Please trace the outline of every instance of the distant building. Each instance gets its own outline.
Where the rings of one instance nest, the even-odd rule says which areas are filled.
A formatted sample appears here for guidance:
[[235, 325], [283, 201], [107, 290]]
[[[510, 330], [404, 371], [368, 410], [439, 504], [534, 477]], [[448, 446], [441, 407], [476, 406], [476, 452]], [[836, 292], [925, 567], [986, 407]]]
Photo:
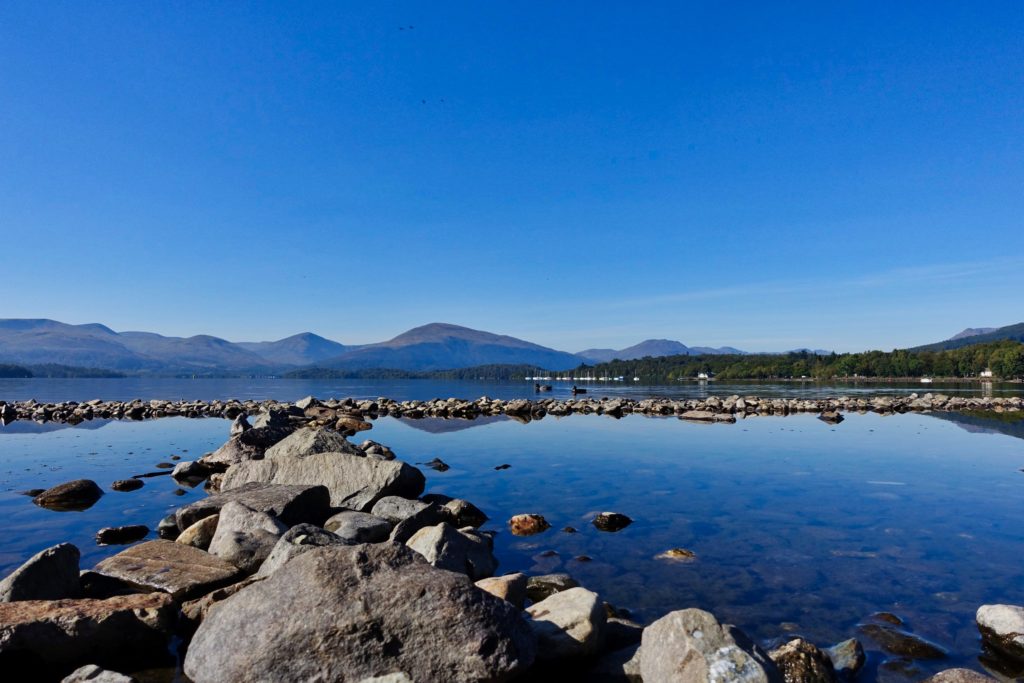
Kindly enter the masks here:
[[984, 379], [985, 378], [989, 378], [989, 379], [993, 377], [993, 373], [990, 369], [986, 369], [979, 373], [979, 377]]
[[697, 376], [698, 381], [699, 380], [707, 380], [712, 378], [713, 377], [713, 373], [707, 372], [700, 372]]

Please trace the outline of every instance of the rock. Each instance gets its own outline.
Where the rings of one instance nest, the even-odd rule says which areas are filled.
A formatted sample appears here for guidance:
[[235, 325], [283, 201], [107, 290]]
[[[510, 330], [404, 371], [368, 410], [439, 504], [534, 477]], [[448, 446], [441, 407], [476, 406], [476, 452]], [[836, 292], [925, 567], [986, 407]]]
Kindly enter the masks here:
[[309, 395], [295, 402], [295, 406], [301, 410], [305, 411], [310, 408], [316, 406], [320, 406], [321, 404], [316, 398], [311, 395]]
[[117, 480], [111, 484], [111, 489], [116, 491], [127, 492], [138, 490], [144, 486], [143, 480], [134, 478], [129, 478], [131, 479]]
[[655, 556], [656, 559], [670, 560], [680, 562], [689, 562], [696, 559], [696, 554], [692, 551], [681, 548], [672, 548], [661, 553]]
[[80, 553], [76, 546], [68, 543], [62, 543], [44, 550], [34, 555], [0, 582], [0, 602], [8, 602], [30, 600], [53, 600], [78, 597], [80, 593], [79, 568]]
[[192, 633], [207, 616], [211, 608], [251, 584], [260, 581], [263, 577], [251, 576], [236, 583], [212, 591], [201, 597], [183, 603], [181, 609], [183, 625], [188, 632]]
[[439, 568], [468, 575], [473, 581], [489, 577], [493, 574], [497, 566], [497, 561], [493, 556], [490, 539], [469, 528], [460, 530], [444, 523], [418, 530], [405, 544], [421, 555], [432, 565]]
[[802, 683], [834, 683], [837, 679], [832, 661], [826, 653], [802, 638], [796, 638], [768, 653], [770, 658], [775, 664], [785, 681], [798, 681]]
[[239, 414], [234, 420], [231, 425], [229, 435], [230, 437], [239, 436], [244, 432], [252, 428], [251, 427], [245, 414]]
[[82, 510], [87, 509], [97, 502], [104, 493], [93, 480], [82, 479], [63, 483], [48, 489], [36, 496], [33, 500], [35, 504], [48, 509], [62, 511]]
[[941, 648], [916, 636], [891, 626], [872, 624], [860, 625], [860, 630], [875, 641], [886, 652], [916, 660], [928, 660], [945, 658], [946, 654]]
[[44, 492], [46, 489], [36, 488], [34, 489], [30, 489], [19, 492], [19, 495], [24, 495], [33, 498]]
[[439, 458], [435, 458], [430, 461], [422, 464], [424, 464], [438, 472], [445, 472], [449, 470], [450, 466]]
[[331, 429], [306, 427], [299, 429], [265, 451], [264, 457], [268, 459], [283, 458], [300, 458], [319, 453], [344, 453], [363, 457], [363, 453], [340, 433]]
[[209, 553], [229, 562], [247, 574], [255, 573], [288, 528], [271, 515], [253, 510], [238, 502], [229, 501], [221, 509], [216, 529], [208, 549]]
[[442, 506], [442, 512], [450, 523], [457, 528], [470, 527], [481, 527], [489, 518], [480, 509], [468, 501], [461, 499], [455, 499], [446, 502]]
[[211, 469], [220, 470], [235, 464], [258, 458], [262, 458], [265, 448], [242, 442], [243, 434], [233, 436], [216, 450], [201, 457], [198, 462]]
[[61, 683], [137, 683], [136, 679], [119, 673], [101, 668], [95, 665], [90, 664], [81, 667], [62, 679]]
[[943, 671], [926, 679], [921, 683], [995, 683], [996, 679], [984, 675], [975, 671], [962, 668], [956, 668]]
[[390, 538], [393, 542], [404, 543], [422, 528], [436, 525], [445, 520], [440, 508], [436, 504], [415, 500], [411, 500], [395, 496], [386, 496], [373, 505], [371, 513], [376, 516], [386, 520], [394, 525]]
[[335, 534], [348, 543], [376, 543], [388, 540], [393, 526], [390, 522], [368, 513], [346, 510], [331, 516], [324, 525], [325, 529]]
[[308, 524], [300, 524], [290, 529], [279, 539], [264, 563], [260, 566], [257, 576], [262, 577], [268, 576], [276, 571], [288, 561], [314, 548], [332, 545], [347, 545], [346, 541], [334, 534], [321, 528]]
[[523, 609], [526, 597], [527, 577], [523, 572], [497, 577], [486, 578], [475, 582], [477, 587], [512, 604], [518, 608]]
[[150, 530], [146, 525], [128, 525], [117, 527], [108, 527], [100, 529], [96, 534], [96, 541], [99, 545], [122, 544], [132, 543], [140, 540], [144, 538], [149, 534]]
[[607, 532], [616, 532], [625, 528], [631, 524], [633, 520], [627, 516], [619, 513], [611, 512], [602, 512], [593, 519], [592, 524], [599, 530]]
[[528, 577], [527, 586], [527, 596], [533, 602], [539, 602], [557, 593], [580, 586], [569, 574], [559, 573]]
[[530, 623], [538, 641], [538, 660], [543, 661], [556, 661], [594, 655], [602, 645], [607, 618], [604, 605], [597, 594], [580, 587], [575, 587], [555, 594], [530, 606], [526, 611], [533, 619]]
[[187, 599], [231, 582], [240, 575], [239, 569], [222, 559], [193, 547], [165, 540], [153, 540], [131, 547], [98, 563], [93, 571], [138, 587], [166, 592], [178, 599]]
[[896, 615], [889, 612], [876, 612], [869, 616], [869, 619], [880, 621], [893, 625], [899, 626], [904, 623], [902, 619]]
[[75, 667], [94, 661], [105, 667], [152, 667], [169, 658], [166, 648], [177, 614], [177, 607], [172, 597], [161, 593], [149, 593], [114, 597], [104, 600], [85, 599], [44, 601], [25, 601], [0, 604], [0, 659], [4, 664], [5, 680], [36, 680], [57, 679]]
[[630, 646], [612, 651], [601, 657], [587, 673], [585, 680], [591, 683], [643, 683], [640, 672], [640, 659], [641, 651], [638, 643]]
[[245, 588], [210, 612], [193, 637], [185, 659], [184, 671], [196, 683], [300, 680], [351, 681], [400, 672], [415, 681], [504, 681], [524, 672], [534, 660], [535, 643], [520, 610], [473, 587], [463, 576], [435, 569], [410, 550], [394, 543], [312, 549], [288, 563], [288, 569]]
[[508, 523], [512, 534], [518, 536], [526, 536], [538, 534], [550, 528], [550, 525], [542, 515], [526, 513], [513, 516]]
[[177, 543], [191, 546], [205, 551], [208, 549], [215, 533], [219, 519], [219, 514], [214, 514], [210, 516], [203, 518], [196, 522], [180, 533], [180, 535], [175, 539]]
[[160, 538], [168, 540], [174, 540], [179, 536], [180, 532], [177, 522], [175, 513], [170, 513], [158, 522], [156, 533]]
[[506, 470], [512, 467], [511, 466], [510, 464], [505, 463], [494, 467], [496, 471]]
[[626, 618], [613, 616], [610, 609], [611, 606], [606, 603], [606, 613], [608, 617], [605, 632], [605, 649], [610, 650], [616, 650], [641, 643], [643, 626]]
[[215, 471], [203, 463], [198, 461], [182, 461], [177, 463], [172, 471], [171, 475], [174, 480], [180, 483], [184, 483], [192, 486], [208, 478]]
[[781, 683], [782, 677], [767, 655], [735, 627], [720, 624], [710, 613], [697, 609], [687, 609], [669, 613], [644, 629], [641, 647], [641, 674], [644, 681], [657, 681], [661, 683], [689, 683], [694, 682], [725, 683]]
[[392, 495], [415, 499], [422, 493], [425, 482], [423, 474], [417, 469], [399, 461], [384, 461], [342, 453], [319, 453], [300, 458], [278, 458], [240, 463], [232, 467], [224, 474], [221, 491], [229, 491], [251, 482], [293, 485], [325, 485], [330, 493], [330, 506], [367, 511], [381, 498]]
[[836, 410], [825, 410], [818, 417], [818, 419], [830, 424], [838, 424], [844, 420], [844, 416]]
[[998, 653], [1015, 660], [1024, 661], [1024, 607], [1004, 604], [982, 605], [977, 611], [976, 618], [978, 628], [985, 643]]
[[841, 642], [825, 650], [832, 663], [837, 676], [842, 679], [852, 680], [865, 664], [866, 658], [862, 645], [857, 639], [853, 638]]
[[303, 523], [319, 523], [329, 515], [329, 494], [325, 487], [316, 485], [290, 485], [250, 483], [206, 497], [179, 509], [175, 514], [179, 529], [184, 530], [202, 518], [218, 513], [225, 504], [232, 501], [238, 502], [253, 510], [270, 514], [288, 526]]
[[716, 416], [715, 412], [698, 410], [690, 410], [680, 414], [680, 419], [692, 421], [707, 422], [711, 422], [715, 421]]

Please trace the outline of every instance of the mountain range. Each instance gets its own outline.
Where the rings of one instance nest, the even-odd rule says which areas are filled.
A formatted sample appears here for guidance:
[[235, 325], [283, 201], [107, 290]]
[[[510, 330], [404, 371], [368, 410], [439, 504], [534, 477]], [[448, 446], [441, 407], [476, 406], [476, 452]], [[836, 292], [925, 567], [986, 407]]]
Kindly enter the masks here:
[[[511, 337], [445, 323], [434, 323], [414, 328], [387, 341], [363, 345], [346, 345], [306, 331], [277, 341], [231, 342], [214, 336], [170, 337], [148, 332], [117, 332], [102, 324], [73, 325], [46, 319], [0, 319], [0, 363], [29, 365], [56, 364], [86, 368], [101, 368], [133, 374], [170, 375], [277, 374], [299, 368], [315, 367], [340, 370], [387, 369], [418, 371], [445, 370], [496, 364], [530, 365], [556, 371], [615, 359], [626, 360], [673, 355], [742, 354], [748, 353], [732, 347], [689, 347], [678, 341], [653, 338], [623, 349], [589, 349], [573, 354]], [[1024, 339], [1024, 323], [1000, 328], [969, 328], [946, 341], [913, 350], [936, 350], [1001, 339]]]

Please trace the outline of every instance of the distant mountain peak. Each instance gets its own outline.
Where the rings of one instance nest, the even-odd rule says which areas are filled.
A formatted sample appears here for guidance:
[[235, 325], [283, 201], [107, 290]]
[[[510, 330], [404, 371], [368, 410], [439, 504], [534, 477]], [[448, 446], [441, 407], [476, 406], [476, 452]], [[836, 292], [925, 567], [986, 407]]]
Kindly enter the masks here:
[[993, 332], [999, 328], [993, 327], [980, 327], [978, 328], [967, 328], [948, 339], [951, 341], [986, 334]]

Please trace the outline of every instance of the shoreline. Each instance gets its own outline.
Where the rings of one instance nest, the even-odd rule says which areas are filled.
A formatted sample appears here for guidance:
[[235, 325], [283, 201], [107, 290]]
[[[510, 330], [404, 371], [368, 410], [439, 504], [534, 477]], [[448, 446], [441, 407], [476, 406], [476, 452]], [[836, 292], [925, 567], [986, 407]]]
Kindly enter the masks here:
[[568, 399], [492, 399], [485, 397], [473, 400], [457, 398], [397, 401], [385, 398], [371, 399], [333, 398], [320, 401], [311, 397], [293, 403], [274, 400], [180, 401], [160, 400], [104, 401], [100, 399], [44, 403], [33, 400], [7, 402], [0, 399], [0, 426], [22, 419], [42, 423], [77, 424], [95, 419], [144, 420], [171, 417], [234, 419], [241, 415], [254, 415], [262, 411], [299, 408], [292, 420], [323, 423], [349, 420], [352, 433], [363, 430], [359, 423], [387, 416], [408, 419], [436, 418], [463, 419], [503, 415], [523, 422], [575, 414], [597, 414], [618, 418], [631, 414], [666, 417], [675, 416], [681, 419], [712, 422], [732, 422], [747, 417], [818, 413], [823, 419], [840, 421], [844, 412], [891, 414], [914, 412], [987, 412], [1000, 413], [1024, 411], [1024, 397], [961, 397], [929, 392], [895, 396], [811, 398], [765, 398], [754, 396], [709, 397], [700, 399], [638, 399], [615, 397], [584, 397]]

